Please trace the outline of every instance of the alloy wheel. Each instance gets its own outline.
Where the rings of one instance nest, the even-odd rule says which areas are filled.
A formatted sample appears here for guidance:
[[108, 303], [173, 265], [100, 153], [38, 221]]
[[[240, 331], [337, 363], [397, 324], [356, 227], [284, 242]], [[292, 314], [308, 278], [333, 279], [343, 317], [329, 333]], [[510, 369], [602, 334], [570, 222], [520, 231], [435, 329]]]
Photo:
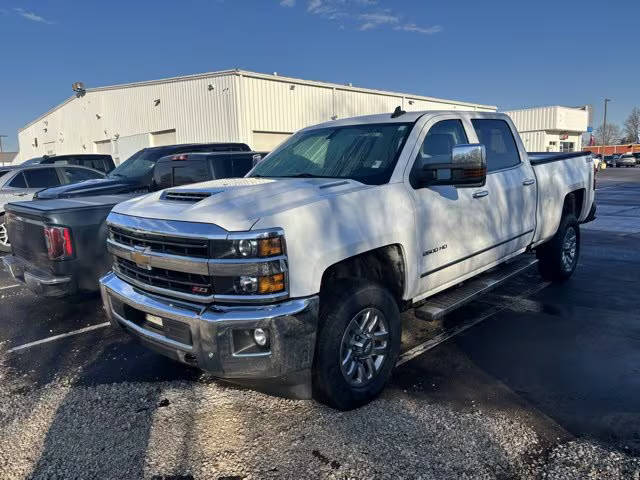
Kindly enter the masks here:
[[362, 387], [372, 382], [379, 374], [388, 356], [390, 347], [389, 336], [389, 326], [387, 320], [382, 312], [375, 308], [366, 308], [354, 316], [349, 323], [343, 335], [340, 352], [340, 368], [345, 379], [351, 386]]

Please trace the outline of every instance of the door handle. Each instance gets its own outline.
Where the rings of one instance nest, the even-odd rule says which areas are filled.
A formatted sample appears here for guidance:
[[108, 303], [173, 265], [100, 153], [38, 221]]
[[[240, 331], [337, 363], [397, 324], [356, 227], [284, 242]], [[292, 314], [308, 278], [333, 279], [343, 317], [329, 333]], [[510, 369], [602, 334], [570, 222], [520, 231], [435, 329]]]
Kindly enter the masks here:
[[480, 190], [482, 191], [477, 191], [472, 194], [473, 198], [481, 198], [486, 196], [490, 193], [486, 190]]
[[525, 186], [529, 186], [534, 184], [535, 183], [535, 179], [530, 178], [523, 181], [522, 184]]

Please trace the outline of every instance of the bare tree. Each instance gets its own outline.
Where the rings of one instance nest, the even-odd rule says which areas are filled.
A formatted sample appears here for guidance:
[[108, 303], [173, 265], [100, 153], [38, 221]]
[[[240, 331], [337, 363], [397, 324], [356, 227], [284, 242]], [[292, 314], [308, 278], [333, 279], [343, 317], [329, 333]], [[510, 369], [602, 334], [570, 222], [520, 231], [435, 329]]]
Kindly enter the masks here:
[[634, 107], [624, 123], [624, 128], [625, 140], [631, 143], [638, 143], [640, 140], [640, 108]]
[[621, 129], [618, 125], [614, 124], [606, 123], [606, 132], [601, 124], [594, 132], [596, 144], [601, 145], [610, 145], [618, 143], [622, 136]]

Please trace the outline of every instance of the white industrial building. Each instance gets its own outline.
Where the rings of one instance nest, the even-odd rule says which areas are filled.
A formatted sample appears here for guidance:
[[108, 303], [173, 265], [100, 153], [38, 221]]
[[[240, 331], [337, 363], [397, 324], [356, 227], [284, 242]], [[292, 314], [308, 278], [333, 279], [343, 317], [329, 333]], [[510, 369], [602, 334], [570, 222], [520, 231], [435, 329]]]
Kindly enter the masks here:
[[494, 111], [497, 107], [492, 106], [328, 83], [236, 70], [230, 70], [135, 83], [86, 89], [34, 120], [19, 131], [19, 162], [36, 156], [72, 153], [112, 153], [117, 164], [142, 147], [191, 142], [245, 142], [258, 151], [269, 151], [294, 132], [304, 127], [333, 119], [393, 111], [398, 105], [407, 110], [448, 109]]
[[589, 123], [589, 107], [548, 106], [507, 111], [503, 112], [510, 116], [521, 136], [526, 149], [531, 152], [565, 152], [580, 151], [582, 146], [582, 134], [587, 131]]

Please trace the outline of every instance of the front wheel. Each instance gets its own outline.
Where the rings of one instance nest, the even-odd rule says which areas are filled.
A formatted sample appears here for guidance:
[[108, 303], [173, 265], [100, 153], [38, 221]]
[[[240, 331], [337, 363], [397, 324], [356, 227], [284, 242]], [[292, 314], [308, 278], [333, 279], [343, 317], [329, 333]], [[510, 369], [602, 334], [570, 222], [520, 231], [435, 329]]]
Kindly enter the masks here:
[[540, 273], [544, 279], [558, 282], [568, 279], [573, 273], [577, 265], [580, 251], [580, 231], [578, 222], [576, 218], [573, 214], [566, 214], [562, 219], [555, 235], [551, 240], [536, 249], [536, 254], [539, 261], [538, 265]]
[[8, 233], [5, 221], [5, 215], [0, 215], [0, 252], [11, 252], [11, 246], [9, 240]]
[[321, 305], [320, 320], [313, 374], [314, 396], [319, 400], [335, 408], [346, 410], [356, 408], [369, 402], [381, 392], [391, 375], [392, 370], [397, 360], [400, 348], [401, 327], [399, 311], [395, 299], [386, 289], [374, 283], [360, 280], [338, 280], [321, 295]]

